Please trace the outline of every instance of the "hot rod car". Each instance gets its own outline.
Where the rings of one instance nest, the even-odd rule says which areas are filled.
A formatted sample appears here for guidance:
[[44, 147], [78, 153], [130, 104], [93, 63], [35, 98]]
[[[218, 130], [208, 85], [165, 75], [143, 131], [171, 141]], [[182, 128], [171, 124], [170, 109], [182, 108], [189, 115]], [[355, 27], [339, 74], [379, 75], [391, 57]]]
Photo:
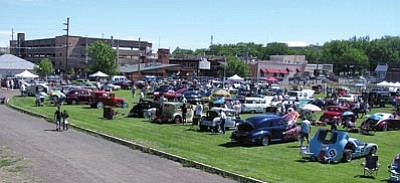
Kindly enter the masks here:
[[353, 158], [357, 158], [362, 157], [368, 155], [376, 154], [379, 145], [372, 143], [366, 143], [354, 138], [350, 138], [347, 132], [339, 131], [333, 131], [320, 128], [310, 142], [308, 155], [312, 160], [316, 160], [329, 163], [332, 162], [339, 162], [341, 161], [346, 162], [350, 162]]
[[384, 131], [391, 130], [396, 130], [400, 129], [400, 119], [396, 118], [393, 114], [387, 113], [375, 113], [367, 118], [361, 125], [361, 130], [380, 130]]

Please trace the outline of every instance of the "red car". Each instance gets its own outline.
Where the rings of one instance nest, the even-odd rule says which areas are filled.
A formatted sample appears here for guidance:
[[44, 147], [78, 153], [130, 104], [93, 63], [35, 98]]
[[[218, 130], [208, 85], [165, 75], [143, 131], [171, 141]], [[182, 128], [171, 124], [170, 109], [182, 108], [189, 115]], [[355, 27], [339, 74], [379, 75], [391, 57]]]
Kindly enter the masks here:
[[[343, 123], [342, 122], [342, 116], [343, 112], [351, 110], [347, 107], [343, 106], [329, 106], [327, 109], [320, 118], [320, 122], [323, 124], [330, 124], [335, 120], [339, 120], [338, 123], [339, 124]], [[355, 116], [352, 116], [352, 121], [355, 121]]]
[[127, 108], [128, 106], [128, 105], [124, 98], [120, 98], [115, 96], [115, 93], [106, 91], [94, 91], [92, 95], [92, 99], [91, 107], [95, 107], [99, 109], [101, 109], [105, 106], [111, 106]]
[[70, 104], [75, 105], [81, 103], [89, 103], [89, 105], [92, 101], [92, 91], [88, 89], [74, 89], [70, 91], [69, 91], [66, 96], [66, 100], [65, 100], [67, 104]]

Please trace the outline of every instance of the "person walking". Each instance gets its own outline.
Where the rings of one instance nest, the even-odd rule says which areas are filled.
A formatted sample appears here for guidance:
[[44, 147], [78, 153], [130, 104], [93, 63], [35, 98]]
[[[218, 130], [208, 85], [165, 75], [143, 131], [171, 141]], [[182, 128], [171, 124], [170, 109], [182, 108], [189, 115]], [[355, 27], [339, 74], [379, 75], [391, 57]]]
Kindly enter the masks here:
[[60, 131], [61, 130], [60, 126], [62, 118], [62, 114], [60, 106], [57, 106], [57, 109], [55, 113], [54, 114], [54, 118], [56, 125], [56, 131]]
[[226, 115], [224, 111], [222, 110], [220, 110], [220, 130], [221, 134], [223, 134], [224, 136], [225, 132], [225, 125]]
[[64, 110], [62, 115], [63, 119], [63, 130], [67, 130], [66, 131], [68, 130], [69, 119], [68, 121], [69, 115], [67, 111], [68, 110]]
[[132, 87], [132, 91], [133, 99], [135, 96], [136, 90], [137, 88], [135, 84], [134, 83]]
[[310, 121], [308, 121], [304, 116], [302, 120], [302, 121], [300, 137], [300, 147], [304, 146], [303, 145], [304, 138], [306, 138], [307, 142], [308, 145], [309, 143], [309, 135], [311, 131], [311, 125]]
[[12, 78], [10, 81], [10, 85], [12, 92], [14, 88], [14, 82]]

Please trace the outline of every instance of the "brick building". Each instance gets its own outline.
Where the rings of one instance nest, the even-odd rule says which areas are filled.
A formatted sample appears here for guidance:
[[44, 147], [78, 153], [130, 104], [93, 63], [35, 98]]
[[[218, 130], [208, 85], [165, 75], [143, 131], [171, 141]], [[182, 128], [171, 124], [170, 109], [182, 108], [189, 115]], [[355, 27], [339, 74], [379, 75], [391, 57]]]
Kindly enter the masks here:
[[29, 40], [25, 40], [25, 33], [17, 33], [17, 40], [10, 41], [10, 53], [37, 64], [44, 58], [48, 58], [53, 62], [55, 70], [64, 71], [74, 67], [77, 73], [81, 72], [85, 72], [85, 68], [88, 61], [87, 48], [90, 44], [96, 41], [103, 41], [110, 44], [117, 52], [117, 61], [119, 65], [138, 63], [140, 61], [144, 62], [146, 59], [139, 59], [141, 54], [152, 54], [147, 51], [151, 50], [152, 44], [146, 41], [125, 40], [117, 39], [110, 39], [96, 38], [77, 36], [68, 36], [68, 50], [66, 45], [67, 35], [57, 36], [52, 38]]

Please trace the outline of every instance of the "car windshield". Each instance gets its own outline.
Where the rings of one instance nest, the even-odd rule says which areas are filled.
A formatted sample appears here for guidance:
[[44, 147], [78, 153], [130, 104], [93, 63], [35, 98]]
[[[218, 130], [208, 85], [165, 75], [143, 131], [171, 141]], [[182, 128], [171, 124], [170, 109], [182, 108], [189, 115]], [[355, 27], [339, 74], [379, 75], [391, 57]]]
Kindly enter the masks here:
[[323, 130], [325, 131], [320, 131], [319, 135], [318, 136], [318, 141], [325, 144], [335, 144], [337, 140], [337, 133], [332, 133], [331, 131]]
[[354, 140], [354, 143], [358, 146], [364, 146], [365, 144], [365, 143], [359, 140]]

